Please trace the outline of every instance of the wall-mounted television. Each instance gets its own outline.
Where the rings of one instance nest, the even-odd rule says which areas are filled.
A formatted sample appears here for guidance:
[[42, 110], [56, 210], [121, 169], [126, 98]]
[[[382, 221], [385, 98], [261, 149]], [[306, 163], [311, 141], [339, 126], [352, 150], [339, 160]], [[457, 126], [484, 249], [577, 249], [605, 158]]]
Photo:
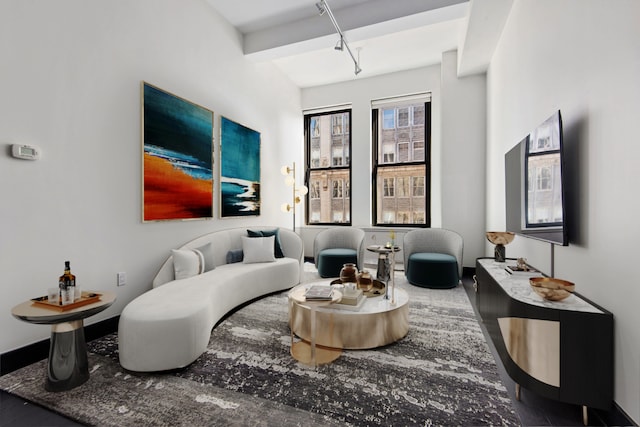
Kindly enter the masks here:
[[568, 245], [565, 198], [566, 186], [563, 173], [564, 163], [562, 121], [560, 111], [557, 111], [525, 137], [505, 155], [506, 230], [520, 235], [564, 246]]

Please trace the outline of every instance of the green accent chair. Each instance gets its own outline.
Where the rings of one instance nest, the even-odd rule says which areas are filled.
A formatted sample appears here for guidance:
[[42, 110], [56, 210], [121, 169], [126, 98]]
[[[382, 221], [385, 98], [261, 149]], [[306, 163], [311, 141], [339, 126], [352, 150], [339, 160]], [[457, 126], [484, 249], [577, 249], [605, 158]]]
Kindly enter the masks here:
[[458, 285], [462, 277], [463, 238], [457, 233], [450, 230], [433, 228], [416, 230], [411, 231], [405, 234], [403, 242], [403, 253], [406, 279], [413, 285], [430, 288], [452, 288]]
[[365, 234], [362, 229], [350, 227], [333, 227], [322, 231], [317, 234], [314, 240], [314, 262], [320, 276], [324, 278], [333, 277], [339, 277], [343, 265], [347, 263], [355, 263], [359, 271], [362, 270], [364, 259], [364, 240]]

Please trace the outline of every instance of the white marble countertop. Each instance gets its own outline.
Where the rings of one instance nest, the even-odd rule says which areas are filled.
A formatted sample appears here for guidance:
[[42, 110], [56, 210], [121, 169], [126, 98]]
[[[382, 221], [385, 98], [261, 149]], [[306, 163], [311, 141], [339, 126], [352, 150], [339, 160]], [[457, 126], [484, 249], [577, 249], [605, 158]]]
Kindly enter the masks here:
[[505, 291], [513, 299], [527, 304], [559, 310], [564, 310], [597, 313], [604, 313], [601, 310], [574, 294], [561, 301], [553, 301], [545, 300], [533, 291], [529, 282], [529, 277], [523, 276], [513, 276], [505, 270], [508, 262], [497, 262], [492, 259], [479, 259], [478, 261]]

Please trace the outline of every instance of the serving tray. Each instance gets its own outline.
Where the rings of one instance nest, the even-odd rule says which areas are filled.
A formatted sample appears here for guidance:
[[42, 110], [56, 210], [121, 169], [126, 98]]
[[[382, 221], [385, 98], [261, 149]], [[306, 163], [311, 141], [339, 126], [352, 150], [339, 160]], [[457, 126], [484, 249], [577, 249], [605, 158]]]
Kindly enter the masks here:
[[32, 299], [34, 305], [43, 308], [45, 308], [61, 312], [63, 312], [99, 301], [101, 296], [101, 294], [90, 292], [82, 292], [80, 299], [74, 301], [73, 303], [64, 305], [49, 302], [48, 296], [43, 296]]

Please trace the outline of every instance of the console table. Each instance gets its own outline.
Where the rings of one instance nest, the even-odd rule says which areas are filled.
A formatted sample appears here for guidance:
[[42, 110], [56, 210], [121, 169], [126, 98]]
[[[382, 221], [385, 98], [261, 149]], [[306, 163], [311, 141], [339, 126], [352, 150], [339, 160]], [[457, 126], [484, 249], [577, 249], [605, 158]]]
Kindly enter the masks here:
[[548, 398], [583, 406], [583, 423], [588, 424], [587, 407], [609, 410], [613, 399], [613, 315], [578, 294], [571, 295], [564, 300], [555, 302], [544, 300], [531, 289], [528, 277], [510, 275], [505, 269], [509, 261], [500, 263], [491, 258], [476, 260], [476, 297], [477, 307], [506, 370], [516, 384], [516, 398], [519, 399], [521, 386]]

